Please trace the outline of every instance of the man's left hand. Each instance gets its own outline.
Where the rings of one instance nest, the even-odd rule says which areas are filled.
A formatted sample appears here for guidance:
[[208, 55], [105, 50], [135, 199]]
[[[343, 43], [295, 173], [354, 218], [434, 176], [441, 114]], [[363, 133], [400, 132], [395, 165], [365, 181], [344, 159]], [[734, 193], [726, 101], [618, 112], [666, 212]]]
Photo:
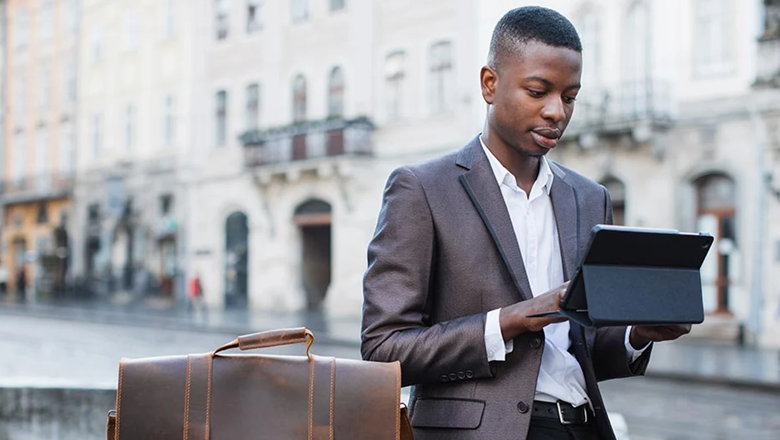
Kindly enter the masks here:
[[674, 340], [690, 332], [692, 327], [690, 324], [682, 324], [678, 325], [644, 326], [636, 326], [632, 327], [629, 339], [631, 344], [635, 349], [639, 350], [646, 346], [649, 342], [657, 342], [670, 340]]

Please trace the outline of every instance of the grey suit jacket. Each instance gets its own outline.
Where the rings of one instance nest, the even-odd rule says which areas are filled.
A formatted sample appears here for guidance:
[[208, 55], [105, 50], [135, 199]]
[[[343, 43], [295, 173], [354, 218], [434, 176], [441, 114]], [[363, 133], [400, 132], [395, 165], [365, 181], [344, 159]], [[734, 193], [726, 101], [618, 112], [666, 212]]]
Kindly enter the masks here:
[[[514, 350], [504, 362], [488, 362], [484, 338], [486, 312], [533, 297], [504, 199], [477, 137], [460, 151], [420, 165], [398, 168], [389, 176], [375, 233], [368, 249], [368, 267], [364, 279], [364, 299], [361, 352], [364, 359], [375, 361], [401, 361], [403, 385], [415, 385], [410, 402], [411, 418], [417, 440], [440, 439], [524, 439], [527, 433], [542, 354], [544, 332], [526, 333], [514, 339]], [[550, 196], [559, 233], [565, 280], [572, 276], [593, 226], [612, 222], [611, 200], [602, 186], [550, 161], [554, 177]], [[603, 439], [614, 439], [596, 382], [602, 380], [644, 373], [650, 349], [630, 366], [624, 344], [625, 327], [586, 329], [572, 323], [572, 349], [585, 374], [590, 399], [596, 410], [596, 420]]]

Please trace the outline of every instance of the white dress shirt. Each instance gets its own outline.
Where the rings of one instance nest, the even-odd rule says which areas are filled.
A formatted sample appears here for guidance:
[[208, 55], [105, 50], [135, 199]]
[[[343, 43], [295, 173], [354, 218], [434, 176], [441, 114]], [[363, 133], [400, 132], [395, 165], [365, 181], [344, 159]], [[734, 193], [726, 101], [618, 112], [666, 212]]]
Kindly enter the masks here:
[[[539, 173], [528, 196], [517, 184], [516, 179], [487, 148], [480, 136], [480, 141], [496, 178], [506, 205], [522, 256], [532, 293], [535, 297], [561, 285], [564, 281], [559, 239], [550, 194], [554, 176], [545, 157], [541, 158]], [[566, 321], [549, 325], [544, 328], [545, 342], [536, 390], [535, 400], [550, 402], [561, 400], [576, 406], [589, 403], [584, 376], [581, 367], [573, 355], [568, 352], [571, 342], [569, 338], [570, 323]], [[504, 361], [507, 354], [513, 351], [513, 340], [504, 342], [500, 327], [499, 317], [500, 309], [488, 312], [484, 337], [489, 361]], [[644, 350], [635, 350], [628, 341], [630, 327], [626, 333], [625, 342], [630, 362], [634, 361]]]

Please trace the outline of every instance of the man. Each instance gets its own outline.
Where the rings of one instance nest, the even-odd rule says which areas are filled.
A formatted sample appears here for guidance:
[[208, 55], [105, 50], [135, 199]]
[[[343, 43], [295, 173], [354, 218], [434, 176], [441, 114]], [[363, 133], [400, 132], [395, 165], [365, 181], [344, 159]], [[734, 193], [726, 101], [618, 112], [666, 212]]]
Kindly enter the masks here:
[[571, 117], [580, 84], [582, 52], [579, 38], [570, 21], [550, 9], [528, 6], [507, 12], [494, 29], [488, 62], [480, 74], [482, 94], [488, 109], [483, 133], [458, 152], [424, 164], [396, 169], [389, 177], [375, 235], [368, 249], [368, 267], [364, 280], [364, 310], [361, 352], [367, 361], [401, 361], [403, 385], [415, 385], [409, 406], [416, 439], [531, 439], [614, 439], [596, 381], [643, 374], [650, 356], [650, 342], [677, 338], [690, 330], [690, 326], [585, 328], [558, 318], [527, 318], [530, 314], [556, 310], [593, 225], [612, 222], [611, 202], [605, 188], [545, 158], [545, 154], [556, 146]]

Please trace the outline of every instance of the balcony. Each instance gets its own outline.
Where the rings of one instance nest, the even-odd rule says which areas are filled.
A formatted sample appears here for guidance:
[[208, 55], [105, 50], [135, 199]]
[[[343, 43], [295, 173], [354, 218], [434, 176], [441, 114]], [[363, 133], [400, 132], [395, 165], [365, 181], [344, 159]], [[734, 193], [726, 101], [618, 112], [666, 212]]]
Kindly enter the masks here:
[[318, 163], [324, 158], [344, 156], [364, 156], [371, 155], [373, 150], [372, 142], [373, 124], [366, 116], [354, 119], [331, 119], [320, 121], [309, 121], [278, 128], [274, 128], [263, 131], [255, 130], [244, 133], [240, 138], [244, 146], [244, 164], [246, 168], [282, 166], [286, 164]]
[[579, 137], [586, 134], [603, 135], [612, 135], [629, 134], [637, 140], [646, 140], [656, 129], [669, 127], [673, 120], [673, 104], [668, 82], [650, 79], [624, 82], [611, 87], [603, 87], [595, 89], [584, 89], [578, 97], [574, 116], [566, 132], [566, 137]]
[[60, 172], [43, 174], [16, 179], [9, 179], [3, 182], [2, 189], [2, 204], [24, 203], [52, 199], [61, 199], [70, 197], [74, 183], [74, 177], [72, 173], [61, 173]]

